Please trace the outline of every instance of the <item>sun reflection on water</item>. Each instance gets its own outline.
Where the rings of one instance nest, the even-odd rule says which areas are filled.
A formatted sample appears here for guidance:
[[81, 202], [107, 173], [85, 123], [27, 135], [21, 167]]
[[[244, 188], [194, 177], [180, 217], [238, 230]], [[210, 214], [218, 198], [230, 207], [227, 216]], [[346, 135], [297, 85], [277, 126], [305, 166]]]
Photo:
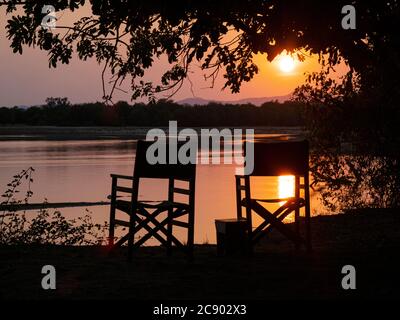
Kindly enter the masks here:
[[293, 197], [295, 193], [295, 178], [296, 177], [288, 175], [290, 176], [279, 176], [278, 179], [278, 197], [280, 198], [284, 198]]

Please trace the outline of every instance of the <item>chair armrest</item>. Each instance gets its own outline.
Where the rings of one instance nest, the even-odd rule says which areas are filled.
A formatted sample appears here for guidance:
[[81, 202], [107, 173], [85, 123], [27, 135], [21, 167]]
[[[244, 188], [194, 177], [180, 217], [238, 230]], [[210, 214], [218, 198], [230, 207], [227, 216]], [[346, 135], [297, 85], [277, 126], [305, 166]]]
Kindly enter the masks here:
[[243, 175], [235, 175], [236, 178], [244, 178], [249, 176]]
[[133, 176], [129, 176], [116, 174], [111, 174], [109, 175], [113, 178], [120, 179], [133, 180]]

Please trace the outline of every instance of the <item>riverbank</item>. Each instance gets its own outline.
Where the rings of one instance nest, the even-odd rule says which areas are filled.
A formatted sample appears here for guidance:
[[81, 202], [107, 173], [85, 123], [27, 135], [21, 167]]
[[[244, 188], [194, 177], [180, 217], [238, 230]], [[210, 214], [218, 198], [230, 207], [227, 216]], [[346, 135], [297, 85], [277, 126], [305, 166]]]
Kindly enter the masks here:
[[[50, 126], [0, 126], [0, 141], [21, 140], [83, 140], [128, 139], [144, 139], [148, 131], [153, 128], [149, 127], [72, 127]], [[288, 135], [295, 136], [301, 135], [303, 131], [301, 127], [254, 127], [255, 131], [255, 134], [264, 134], [275, 135], [275, 138]], [[167, 129], [167, 127], [162, 127], [162, 129]], [[195, 129], [200, 130], [200, 128], [193, 128]]]
[[[294, 246], [275, 232], [258, 246], [253, 257], [217, 257], [215, 245], [197, 245], [195, 252], [195, 261], [189, 262], [181, 252], [177, 252], [171, 257], [167, 257], [162, 247], [142, 247], [136, 254], [132, 263], [126, 263], [126, 248], [122, 248], [112, 256], [108, 256], [104, 247], [0, 247], [0, 298], [5, 299], [198, 299], [237, 299], [241, 300], [258, 299], [321, 299], [398, 298], [400, 258], [400, 210], [370, 209], [329, 216], [312, 217], [313, 243], [313, 252], [308, 254], [305, 250], [295, 251]], [[47, 264], [55, 265], [57, 273], [57, 290], [41, 290], [41, 267]], [[357, 290], [343, 290], [341, 286], [341, 270], [344, 265], [353, 265], [357, 272]]]

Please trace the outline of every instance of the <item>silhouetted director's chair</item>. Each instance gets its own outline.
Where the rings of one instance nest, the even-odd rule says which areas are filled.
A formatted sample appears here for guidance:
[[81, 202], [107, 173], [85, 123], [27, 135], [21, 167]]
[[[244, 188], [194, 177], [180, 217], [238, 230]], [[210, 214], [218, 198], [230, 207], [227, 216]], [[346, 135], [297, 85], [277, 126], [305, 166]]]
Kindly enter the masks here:
[[[133, 177], [111, 174], [112, 180], [111, 205], [110, 211], [109, 244], [111, 248], [119, 246], [128, 241], [128, 259], [131, 260], [133, 248], [143, 244], [152, 237], [156, 239], [163, 245], [167, 247], [167, 253], [171, 254], [172, 244], [174, 244], [178, 247], [186, 247], [173, 234], [173, 226], [183, 227], [187, 229], [187, 253], [192, 257], [194, 238], [194, 218], [195, 186], [196, 164], [190, 164], [169, 164], [167, 154], [167, 164], [149, 164], [146, 158], [146, 152], [148, 148], [153, 142], [143, 141], [138, 141], [136, 153], [136, 157]], [[168, 179], [168, 200], [164, 201], [138, 201], [140, 178]], [[120, 238], [115, 244], [114, 241], [114, 230], [117, 225], [128, 227], [128, 233]], [[116, 219], [116, 210], [120, 210], [128, 215], [130, 221], [124, 221]], [[181, 194], [188, 200], [187, 203], [174, 201], [174, 194]], [[118, 181], [127, 179], [132, 181], [132, 187], [124, 187], [119, 185]], [[134, 236], [143, 229], [146, 231], [145, 235], [134, 243]], [[188, 189], [181, 187], [176, 187], [175, 181], [185, 181]], [[122, 195], [127, 194], [131, 195], [131, 201], [117, 199]], [[187, 223], [180, 219], [187, 217]], [[170, 148], [167, 143], [166, 147], [167, 153]]]
[[[309, 150], [308, 141], [301, 141], [297, 142], [254, 143], [254, 170], [250, 175], [236, 176], [237, 214], [238, 219], [242, 219], [242, 208], [245, 209], [247, 224], [247, 231], [250, 251], [257, 242], [273, 228], [277, 229], [286, 237], [294, 242], [297, 249], [300, 245], [304, 244], [308, 250], [311, 250], [310, 209], [309, 180]], [[282, 175], [293, 175], [295, 180], [294, 197], [279, 199], [253, 199], [251, 195], [250, 184], [250, 176], [280, 176]], [[305, 238], [301, 237], [299, 223], [300, 209], [305, 207]], [[293, 212], [295, 215], [295, 226], [294, 230], [287, 225], [283, 223], [283, 219]], [[261, 203], [280, 203], [285, 202], [276, 211], [271, 212], [261, 205]], [[252, 214], [254, 213], [261, 217], [264, 221], [253, 230], [252, 221]], [[305, 194], [301, 197], [301, 191]]]

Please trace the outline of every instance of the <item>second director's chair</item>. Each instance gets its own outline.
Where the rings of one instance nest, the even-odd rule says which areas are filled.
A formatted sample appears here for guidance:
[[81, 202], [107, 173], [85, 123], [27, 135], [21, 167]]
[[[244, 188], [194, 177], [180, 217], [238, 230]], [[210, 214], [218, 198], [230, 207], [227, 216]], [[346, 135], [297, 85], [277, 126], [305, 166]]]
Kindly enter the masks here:
[[[237, 219], [243, 219], [242, 209], [245, 209], [245, 215], [247, 223], [247, 230], [249, 250], [251, 251], [253, 247], [260, 239], [274, 228], [279, 231], [290, 240], [294, 242], [297, 248], [303, 244], [311, 251], [310, 205], [309, 182], [309, 148], [308, 141], [295, 141], [293, 142], [288, 142], [254, 143], [254, 169], [252, 173], [248, 175], [236, 176]], [[253, 198], [251, 194], [250, 182], [250, 178], [256, 176], [286, 176], [289, 175], [294, 176], [294, 196], [280, 199], [269, 199], [271, 198], [257, 199]], [[299, 219], [301, 207], [305, 209], [305, 236], [301, 236]], [[282, 221], [291, 213], [294, 213], [294, 230]], [[272, 213], [261, 204], [274, 204], [283, 204]], [[259, 215], [262, 219], [262, 223], [253, 229], [253, 214]]]
[[[173, 244], [178, 247], [185, 247], [183, 243], [173, 235], [173, 226], [187, 228], [187, 243], [186, 247], [188, 254], [192, 256], [194, 241], [194, 216], [196, 164], [189, 163], [185, 164], [169, 164], [169, 159], [167, 158], [166, 164], [150, 164], [146, 157], [147, 150], [154, 142], [138, 141], [133, 176], [111, 175], [112, 179], [111, 205], [110, 214], [109, 244], [111, 248], [128, 242], [128, 259], [131, 260], [133, 248], [143, 244], [152, 237], [156, 239], [166, 247], [169, 255]], [[163, 201], [139, 201], [139, 187], [141, 178], [162, 179], [168, 179], [168, 199]], [[128, 227], [128, 232], [114, 243], [114, 230], [117, 225]], [[126, 213], [129, 221], [116, 219], [116, 210]], [[119, 180], [132, 180], [132, 187], [126, 187], [119, 184]], [[178, 193], [188, 200], [180, 203], [175, 199]], [[145, 231], [144, 235], [135, 242], [134, 237], [140, 231]], [[120, 200], [119, 196], [126, 194], [130, 195], [130, 200]], [[177, 186], [177, 180], [187, 184], [187, 188]], [[169, 151], [169, 145], [167, 144], [165, 150]], [[181, 221], [185, 216], [187, 221]]]

